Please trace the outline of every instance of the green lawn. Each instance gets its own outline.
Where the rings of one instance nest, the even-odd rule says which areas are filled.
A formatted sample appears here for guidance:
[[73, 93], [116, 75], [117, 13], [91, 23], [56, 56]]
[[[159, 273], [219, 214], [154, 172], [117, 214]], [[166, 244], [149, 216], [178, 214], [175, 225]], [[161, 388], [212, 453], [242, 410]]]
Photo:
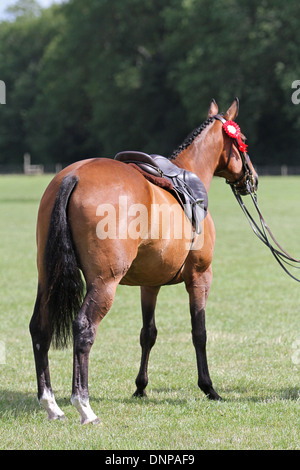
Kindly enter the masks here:
[[[223, 402], [209, 402], [198, 388], [195, 355], [191, 339], [188, 299], [183, 285], [161, 288], [157, 309], [158, 340], [150, 356], [148, 400], [131, 398], [140, 358], [139, 334], [141, 326], [139, 288], [119, 286], [113, 307], [101, 325], [91, 353], [89, 377], [91, 406], [104, 422], [102, 426], [81, 426], [79, 416], [70, 403], [72, 372], [72, 350], [50, 351], [50, 363], [53, 389], [58, 403], [68, 418], [65, 422], [48, 422], [36, 399], [36, 378], [28, 326], [34, 305], [37, 279], [35, 260], [35, 226], [39, 200], [51, 177], [0, 176], [0, 187], [0, 449], [162, 449], [166, 450], [225, 449], [300, 449], [299, 377], [300, 371], [299, 284], [289, 278], [279, 267], [268, 250], [255, 237], [224, 180], [214, 180], [209, 196], [210, 209], [216, 225], [217, 237], [213, 266], [214, 279], [207, 307], [208, 358], [211, 376], [216, 390], [224, 398]], [[266, 220], [286, 250], [300, 258], [300, 177], [272, 178], [260, 178], [259, 202]]]

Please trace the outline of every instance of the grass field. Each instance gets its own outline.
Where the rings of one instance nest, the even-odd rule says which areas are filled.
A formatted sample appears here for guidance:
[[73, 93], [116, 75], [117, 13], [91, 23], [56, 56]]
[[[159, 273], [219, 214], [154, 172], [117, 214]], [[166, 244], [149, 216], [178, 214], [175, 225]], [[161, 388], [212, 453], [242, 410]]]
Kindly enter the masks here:
[[[289, 278], [279, 267], [267, 249], [256, 239], [224, 180], [214, 180], [209, 195], [210, 209], [216, 225], [217, 237], [213, 266], [214, 279], [207, 307], [208, 358], [211, 376], [216, 390], [224, 398], [223, 402], [210, 402], [198, 388], [195, 355], [191, 339], [188, 299], [183, 285], [161, 288], [157, 309], [158, 340], [150, 356], [148, 400], [131, 398], [140, 358], [139, 334], [141, 326], [139, 288], [119, 287], [113, 307], [100, 326], [91, 354], [89, 379], [91, 407], [103, 420], [103, 426], [80, 426], [79, 416], [70, 403], [72, 372], [72, 350], [50, 351], [50, 364], [53, 388], [58, 403], [68, 418], [65, 422], [48, 422], [36, 399], [36, 378], [28, 326], [34, 305], [37, 279], [35, 261], [35, 225], [39, 200], [51, 177], [0, 176], [0, 449], [162, 449], [166, 450], [227, 449], [300, 449], [300, 416], [299, 379], [300, 371], [299, 284]], [[259, 202], [265, 218], [285, 249], [300, 258], [300, 177], [272, 178], [260, 178]]]

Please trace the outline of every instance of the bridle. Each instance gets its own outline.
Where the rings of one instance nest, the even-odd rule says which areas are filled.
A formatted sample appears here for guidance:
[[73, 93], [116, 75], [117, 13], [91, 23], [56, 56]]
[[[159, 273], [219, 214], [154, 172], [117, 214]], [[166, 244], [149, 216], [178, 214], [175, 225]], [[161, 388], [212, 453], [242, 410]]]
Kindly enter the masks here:
[[[278, 263], [289, 276], [300, 283], [300, 279], [291, 273], [287, 266], [289, 266], [295, 269], [300, 269], [300, 260], [293, 257], [282, 248], [275, 238], [267, 224], [258, 206], [255, 179], [250, 166], [250, 157], [245, 151], [241, 151], [237, 139], [232, 139], [230, 153], [224, 169], [228, 167], [231, 157], [234, 143], [236, 145], [240, 155], [243, 166], [243, 173], [239, 178], [232, 182], [226, 180], [226, 183], [229, 184], [237, 201], [244, 213], [255, 235], [268, 247]], [[246, 207], [242, 198], [242, 195], [250, 195], [251, 199], [253, 203], [259, 218], [260, 227]], [[212, 117], [219, 120], [224, 124], [226, 121], [222, 115], [218, 114]], [[241, 185], [242, 181], [244, 189], [241, 190]]]
[[[230, 185], [232, 189], [245, 195], [246, 194], [253, 193], [256, 199], [256, 188], [255, 179], [252, 170], [250, 166], [250, 158], [248, 154], [244, 151], [240, 150], [239, 143], [237, 139], [231, 138], [231, 145], [228, 159], [225, 166], [222, 170], [223, 171], [228, 167], [231, 159], [233, 149], [233, 145], [235, 144], [239, 153], [242, 163], [243, 167], [243, 171], [242, 175], [233, 181], [226, 180], [226, 183]], [[227, 121], [221, 114], [217, 114], [213, 116], [216, 120], [220, 120], [224, 125]], [[241, 184], [242, 182], [245, 189], [241, 192]]]

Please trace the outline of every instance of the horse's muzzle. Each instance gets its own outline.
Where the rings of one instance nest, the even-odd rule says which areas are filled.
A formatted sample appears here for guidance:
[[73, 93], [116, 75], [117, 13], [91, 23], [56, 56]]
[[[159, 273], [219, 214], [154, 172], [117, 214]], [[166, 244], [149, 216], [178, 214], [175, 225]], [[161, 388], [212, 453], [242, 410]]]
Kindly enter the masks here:
[[256, 173], [254, 175], [251, 170], [251, 172], [247, 172], [241, 179], [232, 183], [227, 181], [228, 184], [240, 195], [244, 196], [253, 193], [251, 194], [256, 194], [258, 187], [258, 177]]

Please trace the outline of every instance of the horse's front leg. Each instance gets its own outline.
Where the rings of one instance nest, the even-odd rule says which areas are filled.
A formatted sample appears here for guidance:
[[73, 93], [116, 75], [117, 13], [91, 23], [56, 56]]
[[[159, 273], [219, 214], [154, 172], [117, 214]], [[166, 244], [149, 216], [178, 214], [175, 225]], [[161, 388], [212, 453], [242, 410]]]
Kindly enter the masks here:
[[136, 381], [137, 388], [133, 396], [140, 397], [146, 396], [145, 389], [148, 383], [148, 376], [147, 374], [148, 362], [151, 349], [155, 343], [157, 334], [154, 315], [157, 297], [160, 287], [141, 287], [141, 300], [143, 320], [143, 325], [140, 336], [140, 342], [142, 350], [140, 369]]
[[190, 304], [190, 309], [192, 329], [192, 338], [196, 353], [198, 373], [198, 384], [201, 390], [206, 394], [209, 399], [216, 400], [220, 400], [221, 398], [216, 392], [213, 387], [208, 368], [206, 350], [206, 339], [207, 341], [205, 323], [205, 307], [212, 279], [212, 270], [210, 265], [209, 269], [202, 273], [193, 273], [193, 275], [186, 284], [186, 288], [189, 294]]

